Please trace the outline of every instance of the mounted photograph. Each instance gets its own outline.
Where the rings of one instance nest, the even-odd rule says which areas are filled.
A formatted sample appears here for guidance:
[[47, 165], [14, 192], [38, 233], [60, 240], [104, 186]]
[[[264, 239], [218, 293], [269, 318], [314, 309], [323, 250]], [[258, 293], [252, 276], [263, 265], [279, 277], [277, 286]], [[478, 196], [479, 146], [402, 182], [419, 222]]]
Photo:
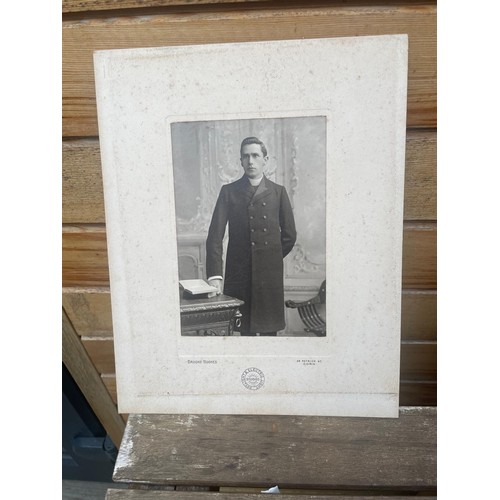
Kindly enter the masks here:
[[325, 293], [326, 267], [326, 116], [299, 116], [298, 117], [174, 122], [170, 124], [174, 183], [179, 281], [181, 285], [181, 334], [187, 336], [301, 336], [322, 337], [326, 335]]
[[118, 406], [121, 413], [330, 415], [397, 418], [399, 409], [403, 226], [408, 54], [408, 38], [405, 34], [362, 37], [309, 39], [104, 50], [93, 53], [105, 211]]

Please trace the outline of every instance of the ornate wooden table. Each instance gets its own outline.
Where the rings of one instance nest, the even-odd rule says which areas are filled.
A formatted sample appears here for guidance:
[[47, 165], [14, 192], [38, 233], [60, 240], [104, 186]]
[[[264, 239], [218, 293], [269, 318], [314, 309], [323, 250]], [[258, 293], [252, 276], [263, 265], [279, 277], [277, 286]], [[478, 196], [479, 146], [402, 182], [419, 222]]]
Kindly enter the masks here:
[[233, 335], [235, 330], [239, 325], [239, 319], [241, 316], [238, 309], [244, 302], [238, 299], [223, 294], [210, 298], [189, 298], [181, 294], [180, 302], [181, 318], [181, 334], [184, 336], [228, 336]]

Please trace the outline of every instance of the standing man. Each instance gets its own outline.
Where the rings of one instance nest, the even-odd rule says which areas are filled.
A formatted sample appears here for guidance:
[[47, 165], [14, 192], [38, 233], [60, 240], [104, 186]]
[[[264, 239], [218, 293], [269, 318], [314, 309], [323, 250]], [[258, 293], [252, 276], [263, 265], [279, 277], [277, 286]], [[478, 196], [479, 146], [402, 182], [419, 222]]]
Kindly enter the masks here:
[[[218, 293], [224, 293], [246, 302], [240, 309], [242, 315], [240, 334], [249, 336], [262, 335], [273, 336], [285, 327], [284, 312], [283, 259], [292, 249], [296, 240], [296, 232], [294, 218], [290, 202], [285, 188], [267, 179], [263, 173], [268, 157], [265, 145], [255, 137], [248, 137], [241, 142], [240, 159], [245, 174], [238, 180], [222, 187], [213, 214], [206, 243], [207, 255], [206, 269], [209, 284], [218, 287]], [[229, 236], [223, 289], [222, 284], [223, 278], [222, 259], [224, 230], [229, 221]]]

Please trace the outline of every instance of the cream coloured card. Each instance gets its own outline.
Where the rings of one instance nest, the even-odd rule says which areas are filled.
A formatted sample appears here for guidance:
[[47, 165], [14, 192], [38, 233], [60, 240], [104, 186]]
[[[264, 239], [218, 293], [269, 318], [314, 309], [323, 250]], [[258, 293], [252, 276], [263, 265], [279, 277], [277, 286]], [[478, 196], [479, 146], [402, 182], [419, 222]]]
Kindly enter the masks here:
[[[97, 51], [94, 58], [104, 188], [119, 412], [336, 415], [397, 417], [399, 402], [400, 321], [408, 36], [404, 35], [319, 39]], [[185, 303], [178, 281], [193, 279], [208, 281], [212, 262], [220, 258], [222, 262], [223, 294], [205, 303]], [[251, 192], [249, 178], [261, 170], [265, 180]], [[257, 137], [266, 148], [240, 144], [247, 137]], [[268, 327], [277, 335], [262, 335]], [[232, 298], [244, 303], [236, 308]]]

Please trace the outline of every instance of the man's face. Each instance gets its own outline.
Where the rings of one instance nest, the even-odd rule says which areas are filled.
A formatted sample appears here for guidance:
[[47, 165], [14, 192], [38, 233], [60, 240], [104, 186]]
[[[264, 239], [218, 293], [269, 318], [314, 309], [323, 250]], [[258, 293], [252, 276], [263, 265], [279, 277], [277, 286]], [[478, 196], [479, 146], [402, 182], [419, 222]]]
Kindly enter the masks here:
[[268, 157], [263, 155], [260, 144], [248, 144], [243, 146], [241, 156], [241, 164], [245, 172], [246, 176], [252, 179], [258, 179], [263, 175], [263, 171], [266, 164], [268, 160]]

